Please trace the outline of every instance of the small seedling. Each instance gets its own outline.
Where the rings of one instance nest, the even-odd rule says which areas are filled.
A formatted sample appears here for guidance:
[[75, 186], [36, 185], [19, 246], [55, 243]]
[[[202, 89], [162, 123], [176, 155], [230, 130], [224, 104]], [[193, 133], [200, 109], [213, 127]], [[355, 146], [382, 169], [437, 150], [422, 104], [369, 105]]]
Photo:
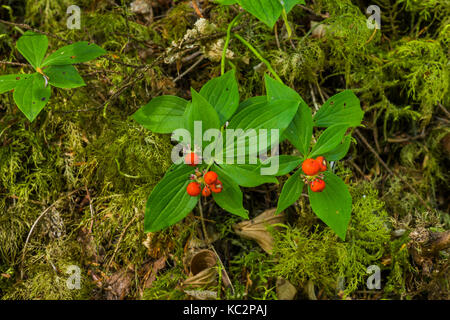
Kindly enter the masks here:
[[[294, 203], [300, 198], [305, 184], [309, 185], [308, 192], [310, 205], [317, 216], [339, 235], [344, 241], [352, 209], [352, 200], [346, 184], [327, 167], [327, 161], [337, 161], [343, 158], [349, 150], [352, 135], [346, 134], [349, 128], [359, 126], [364, 114], [360, 107], [360, 101], [351, 90], [346, 90], [329, 98], [319, 110], [312, 117], [312, 111], [298, 94], [293, 90], [266, 76], [266, 88], [268, 92], [268, 98], [274, 100], [287, 97], [299, 102], [299, 108], [292, 122], [283, 135], [298, 149], [302, 157], [292, 156], [286, 156], [284, 160], [288, 166], [287, 172], [293, 172], [284, 185], [278, 201], [277, 212], [279, 213]], [[317, 138], [312, 146], [313, 127], [326, 128]], [[297, 169], [299, 165], [302, 169]]]
[[106, 51], [98, 46], [84, 41], [65, 46], [57, 50], [45, 58], [48, 46], [48, 39], [46, 35], [35, 33], [27, 30], [17, 41], [16, 46], [18, 50], [30, 64], [36, 72], [29, 74], [12, 74], [0, 76], [0, 94], [13, 90], [13, 97], [15, 102], [18, 107], [30, 121], [34, 120], [44, 107], [48, 101], [51, 95], [51, 86], [59, 88], [74, 88], [86, 85], [73, 64], [84, 63], [107, 53]]

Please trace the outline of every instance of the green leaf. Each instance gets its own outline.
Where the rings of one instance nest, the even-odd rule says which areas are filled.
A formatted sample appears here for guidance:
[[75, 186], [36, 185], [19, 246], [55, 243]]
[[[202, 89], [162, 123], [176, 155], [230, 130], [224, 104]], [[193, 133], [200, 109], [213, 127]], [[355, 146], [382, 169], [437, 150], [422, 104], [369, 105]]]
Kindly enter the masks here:
[[336, 148], [342, 140], [344, 136], [347, 129], [348, 129], [347, 125], [333, 125], [325, 130], [320, 136], [313, 148], [309, 157], [313, 157], [317, 156], [322, 155]]
[[244, 165], [233, 165], [221, 164], [220, 166], [226, 174], [230, 177], [239, 185], [245, 187], [255, 187], [265, 183], [273, 183], [278, 184], [278, 180], [275, 177], [267, 175], [261, 175], [259, 171], [254, 170], [250, 170]]
[[28, 74], [10, 74], [8, 75], [4, 75], [0, 76], [0, 94], [4, 93], [5, 92], [13, 90], [16, 86], [18, 82], [18, 81], [26, 79], [31, 76]]
[[311, 109], [307, 105], [298, 93], [294, 90], [266, 75], [265, 76], [265, 83], [267, 92], [267, 96], [270, 101], [282, 99], [290, 99], [298, 101], [299, 105], [298, 109], [292, 121], [284, 132], [283, 138], [286, 138], [304, 155], [308, 153], [313, 128], [312, 115]]
[[265, 77], [265, 84], [267, 92], [267, 98], [269, 101], [280, 100], [280, 99], [284, 100], [288, 100], [303, 101], [300, 96], [296, 91], [280, 82], [272, 78], [265, 74], [264, 79]]
[[47, 75], [49, 79], [49, 83], [53, 86], [60, 88], [74, 88], [86, 85], [85, 84], [82, 78], [79, 74], [76, 68], [72, 65], [60, 65], [56, 66], [50, 66], [44, 70], [45, 75]]
[[40, 67], [43, 60], [48, 47], [48, 40], [47, 36], [29, 31], [27, 31], [17, 40], [16, 46], [19, 51], [34, 68]]
[[65, 65], [86, 62], [94, 59], [98, 57], [107, 53], [105, 50], [95, 44], [91, 44], [85, 41], [81, 41], [70, 45], [65, 46], [57, 50], [47, 57], [42, 65], [42, 66], [59, 65]]
[[348, 89], [329, 98], [321, 108], [316, 113], [314, 117], [314, 122], [316, 126], [323, 127], [327, 127], [338, 124], [343, 125], [347, 125], [347, 127], [354, 127], [359, 126], [362, 120], [364, 113], [361, 109], [359, 100], [353, 92]]
[[184, 218], [196, 205], [199, 197], [191, 197], [186, 191], [186, 187], [191, 181], [188, 177], [196, 170], [189, 166], [181, 165], [176, 167], [172, 170], [166, 173], [162, 180], [155, 186], [148, 199], [145, 212], [144, 226], [145, 232], [153, 232], [161, 230], [178, 222]]
[[193, 89], [191, 87], [192, 99], [192, 103], [187, 106], [184, 116], [184, 121], [185, 127], [191, 134], [194, 138], [194, 121], [201, 121], [202, 125], [202, 133], [211, 128], [219, 129], [220, 123], [219, 116], [215, 110], [207, 100]]
[[344, 138], [343, 142], [339, 144], [336, 148], [326, 153], [322, 154], [322, 156], [324, 156], [327, 161], [337, 161], [342, 159], [347, 153], [349, 149], [351, 142], [351, 136], [347, 134]]
[[303, 100], [302, 100], [294, 117], [292, 121], [284, 132], [284, 136], [304, 155], [308, 154], [310, 147], [310, 142], [312, 137], [313, 129], [312, 113], [311, 110]]
[[35, 73], [24, 79], [19, 80], [14, 91], [13, 97], [15, 102], [19, 108], [31, 122], [35, 119], [50, 98], [51, 92], [50, 86], [45, 87], [45, 81], [43, 76], [39, 73]]
[[237, 1], [240, 5], [240, 6], [263, 22], [271, 28], [272, 28], [280, 16], [283, 8], [279, 0], [239, 0]]
[[278, 201], [276, 213], [280, 213], [294, 203], [300, 198], [304, 185], [304, 183], [300, 175], [302, 170], [297, 170], [286, 182], [283, 187]]
[[163, 96], [155, 97], [135, 112], [132, 116], [132, 118], [144, 127], [149, 130], [156, 133], [171, 133], [175, 130], [184, 127], [184, 115], [188, 101], [176, 96], [165, 95]]
[[324, 179], [326, 186], [322, 192], [312, 192], [308, 186], [308, 191], [310, 203], [313, 210], [320, 219], [325, 223], [343, 240], [345, 240], [347, 229], [351, 214], [352, 206], [352, 200], [346, 184], [338, 177], [334, 174], [328, 171], [324, 172]]
[[288, 13], [289, 13], [295, 5], [300, 4], [305, 4], [305, 1], [303, 0], [283, 0], [283, 6], [285, 9], [287, 14]]
[[[263, 149], [259, 143], [256, 147], [258, 154], [271, 148], [270, 144], [274, 145], [278, 143], [280, 139], [274, 139], [271, 134], [270, 129], [279, 129], [279, 138], [292, 120], [298, 106], [298, 102], [291, 100], [277, 100], [259, 104], [254, 104], [247, 107], [237, 114], [232, 118], [227, 129], [236, 129], [234, 142], [230, 139], [226, 139], [228, 143], [225, 152], [227, 157], [230, 158], [233, 151], [235, 156], [239, 154], [254, 155], [254, 153], [249, 151], [249, 141], [247, 133], [253, 129], [258, 136], [260, 129], [267, 129], [267, 147]], [[242, 129], [239, 133], [237, 129]]]
[[235, 113], [237, 114], [238, 113], [245, 109], [246, 107], [254, 105], [262, 105], [266, 103], [267, 101], [267, 97], [265, 96], [254, 96], [240, 103]]
[[268, 167], [270, 164], [274, 159], [276, 157], [278, 158], [278, 165], [279, 167], [277, 173], [273, 175], [276, 176], [282, 176], [287, 174], [293, 170], [300, 164], [302, 159], [296, 156], [286, 155], [280, 155], [278, 156], [274, 156], [267, 159], [263, 161], [259, 167], [259, 168], [264, 167]]
[[214, 107], [219, 116], [220, 124], [223, 125], [235, 112], [239, 104], [239, 93], [234, 68], [221, 76], [210, 80], [202, 87], [199, 93]]
[[217, 204], [222, 208], [227, 211], [231, 213], [239, 216], [245, 219], [248, 219], [248, 212], [243, 206], [243, 195], [241, 190], [238, 184], [230, 177], [226, 174], [224, 170], [217, 166], [213, 165], [211, 170], [215, 171], [218, 175], [220, 181], [222, 182], [223, 188], [222, 192], [218, 193], [212, 193], [214, 199]]

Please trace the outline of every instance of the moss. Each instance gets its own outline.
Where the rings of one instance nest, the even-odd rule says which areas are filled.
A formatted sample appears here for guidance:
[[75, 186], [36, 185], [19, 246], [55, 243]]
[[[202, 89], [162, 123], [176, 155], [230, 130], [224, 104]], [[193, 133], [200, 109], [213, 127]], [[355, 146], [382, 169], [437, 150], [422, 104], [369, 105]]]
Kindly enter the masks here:
[[187, 277], [183, 273], [183, 269], [179, 267], [177, 268], [171, 268], [170, 272], [166, 272], [158, 276], [156, 280], [152, 282], [151, 287], [145, 290], [143, 296], [143, 300], [180, 300], [186, 298], [186, 294], [181, 290], [176, 287]]
[[378, 193], [368, 182], [362, 182], [353, 186], [350, 190], [353, 201], [351, 222], [350, 222], [345, 243], [345, 250], [340, 252], [339, 262], [341, 275], [347, 279], [346, 283], [345, 294], [349, 294], [357, 290], [367, 279], [367, 268], [371, 265], [378, 265], [380, 268], [380, 262], [385, 253], [390, 240], [390, 230], [388, 222], [388, 215], [385, 209], [385, 204], [379, 200]]
[[[6, 290], [2, 298], [5, 299], [28, 299], [49, 300], [72, 299], [89, 299], [93, 286], [89, 280], [86, 270], [82, 269], [82, 264], [80, 260], [81, 251], [75, 242], [69, 242], [65, 239], [57, 239], [46, 246], [39, 248], [37, 254], [28, 257], [24, 263], [24, 272], [26, 275], [22, 281], [17, 274], [16, 285]], [[80, 268], [80, 288], [73, 288], [68, 286], [66, 282], [75, 283], [69, 278], [72, 274], [69, 268], [75, 266]]]
[[398, 278], [399, 268], [401, 276], [405, 274], [403, 267], [410, 266], [407, 260], [409, 254], [404, 255], [398, 254], [399, 248], [390, 246], [390, 233], [388, 216], [384, 208], [384, 203], [378, 199], [377, 191], [369, 183], [352, 184], [351, 193], [354, 200], [352, 215], [345, 243], [339, 241], [336, 235], [328, 228], [311, 227], [307, 226], [287, 227], [281, 232], [275, 232], [274, 264], [269, 273], [273, 276], [282, 276], [298, 286], [305, 286], [307, 281], [311, 280], [316, 286], [324, 290], [327, 297], [332, 299], [338, 292], [338, 285], [339, 279], [345, 279], [344, 295], [353, 295], [357, 289], [363, 289], [367, 280], [367, 268], [372, 265], [382, 266], [382, 258], [392, 252], [396, 253], [396, 259], [388, 272], [392, 273], [389, 279], [389, 285], [400, 286], [404, 283], [404, 279]]
[[429, 122], [438, 103], [443, 103], [449, 87], [449, 74], [447, 66], [447, 58], [444, 49], [438, 41], [430, 40], [411, 40], [409, 41], [400, 41], [388, 55], [391, 61], [385, 65], [386, 73], [400, 75], [399, 80], [405, 84], [399, 88], [406, 91], [407, 96], [413, 99], [414, 103], [420, 105], [418, 109], [425, 124]]
[[275, 233], [274, 257], [276, 262], [271, 271], [273, 276], [280, 276], [288, 280], [296, 286], [304, 286], [309, 279], [316, 285], [326, 290], [327, 294], [331, 296], [335, 288], [339, 270], [336, 262], [338, 259], [338, 247], [343, 248], [343, 245], [337, 241], [336, 235], [330, 230], [321, 231], [316, 229], [311, 232], [306, 227], [298, 228], [286, 228], [283, 233]]

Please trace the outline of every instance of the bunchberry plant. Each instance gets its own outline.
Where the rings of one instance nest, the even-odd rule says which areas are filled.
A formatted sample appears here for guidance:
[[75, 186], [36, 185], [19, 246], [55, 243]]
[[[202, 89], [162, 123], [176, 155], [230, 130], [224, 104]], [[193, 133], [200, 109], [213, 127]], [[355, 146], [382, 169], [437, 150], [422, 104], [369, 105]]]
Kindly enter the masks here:
[[[318, 217], [337, 233], [339, 237], [344, 240], [352, 208], [352, 199], [345, 183], [327, 168], [327, 161], [336, 161], [342, 159], [348, 151], [351, 141], [351, 134], [346, 134], [349, 128], [359, 126], [363, 117], [363, 112], [360, 107], [360, 101], [351, 90], [346, 90], [329, 98], [321, 108], [312, 117], [312, 111], [298, 94], [290, 88], [266, 76], [266, 87], [269, 100], [275, 101], [288, 98], [300, 104], [292, 122], [284, 133], [284, 137], [292, 143], [303, 157], [285, 156], [283, 160], [289, 169], [294, 171], [283, 187], [278, 203], [277, 212], [281, 212], [299, 199], [306, 184], [307, 187], [310, 205]], [[315, 143], [311, 146], [313, 127], [326, 128], [320, 135]]]
[[[219, 139], [206, 146], [201, 146], [190, 140], [185, 145], [186, 153], [183, 163], [173, 165], [151, 193], [147, 203], [145, 217], [145, 231], [150, 232], [160, 230], [181, 220], [196, 206], [202, 192], [204, 197], [211, 194], [217, 204], [226, 211], [244, 218], [248, 218], [248, 212], [243, 206], [243, 195], [240, 187], [255, 187], [265, 183], [279, 183], [274, 176], [260, 174], [260, 163], [249, 164], [248, 161], [236, 164], [235, 157], [240, 154], [247, 160], [256, 154], [248, 139], [248, 130], [267, 130], [271, 143], [264, 147], [260, 141], [257, 149], [259, 153], [271, 150], [271, 146], [279, 143], [279, 139], [270, 134], [270, 130], [276, 130], [282, 133], [290, 124], [298, 108], [298, 101], [282, 99], [271, 101], [264, 97], [252, 98], [240, 103], [235, 71], [231, 71], [209, 81], [197, 92], [192, 88], [192, 102], [175, 96], [162, 96], [153, 98], [150, 102], [139, 109], [133, 116], [135, 120], [149, 130], [159, 133], [170, 133], [178, 129], [183, 128], [195, 137], [195, 122], [202, 123], [200, 137], [207, 136], [208, 129], [217, 129], [222, 133], [225, 129], [234, 131], [234, 139], [225, 141]], [[209, 158], [205, 156], [205, 152], [212, 145], [218, 147]]]
[[[185, 151], [182, 163], [173, 165], [151, 193], [146, 205], [145, 220], [145, 232], [159, 231], [183, 219], [197, 204], [201, 196], [207, 197], [212, 195], [216, 203], [225, 210], [244, 218], [248, 218], [248, 211], [242, 206], [243, 195], [240, 187], [255, 187], [264, 183], [278, 183], [277, 177], [293, 172], [283, 187], [278, 203], [277, 212], [281, 212], [298, 200], [305, 185], [307, 185], [311, 207], [316, 214], [344, 240], [350, 216], [352, 202], [346, 184], [328, 169], [327, 161], [337, 161], [344, 157], [350, 146], [351, 136], [346, 133], [349, 128], [359, 126], [363, 116], [358, 99], [349, 89], [331, 97], [312, 117], [312, 111], [295, 91], [266, 75], [265, 80], [267, 95], [254, 97], [240, 103], [234, 69], [219, 77], [208, 81], [198, 93], [192, 89], [192, 102], [175, 96], [157, 96], [137, 111], [133, 116], [136, 121], [151, 131], [158, 133], [170, 133], [182, 127], [194, 136], [196, 122], [201, 122], [200, 137], [207, 136], [208, 129], [229, 130], [233, 128], [236, 140], [217, 140], [205, 147], [197, 144], [191, 139], [184, 141]], [[273, 149], [274, 144], [287, 139], [300, 151], [302, 157], [275, 154], [253, 163], [248, 161], [253, 155], [248, 130], [274, 129], [278, 130], [280, 138], [275, 137], [268, 146], [263, 146], [261, 140], [256, 140], [258, 155]], [[277, 170], [269, 175], [263, 175], [261, 169], [268, 167], [277, 156]], [[314, 126], [326, 128], [311, 147]], [[212, 156], [205, 157], [204, 151], [212, 145], [221, 146]], [[223, 161], [233, 159], [240, 152], [244, 155], [244, 163]], [[173, 134], [172, 139], [178, 140], [177, 136]]]
[[13, 90], [13, 98], [18, 107], [30, 121], [34, 120], [44, 107], [51, 95], [51, 86], [59, 88], [74, 88], [86, 85], [73, 64], [85, 62], [106, 54], [105, 50], [94, 44], [89, 43], [85, 41], [79, 42], [65, 46], [57, 50], [45, 58], [48, 46], [48, 39], [46, 35], [35, 33], [27, 30], [17, 41], [16, 46], [18, 50], [30, 64], [36, 73], [26, 74], [12, 74], [0, 76], [0, 94], [6, 92]]

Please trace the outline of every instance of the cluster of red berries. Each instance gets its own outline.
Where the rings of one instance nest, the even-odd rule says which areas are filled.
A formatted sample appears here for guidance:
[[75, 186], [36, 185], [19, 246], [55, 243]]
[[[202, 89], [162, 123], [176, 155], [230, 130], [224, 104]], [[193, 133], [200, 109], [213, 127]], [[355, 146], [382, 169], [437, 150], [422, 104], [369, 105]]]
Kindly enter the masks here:
[[[195, 174], [192, 175], [191, 179], [195, 181], [189, 183], [186, 188], [188, 195], [195, 197], [201, 194], [206, 197], [210, 196], [212, 192], [214, 193], [218, 193], [222, 192], [223, 187], [221, 182], [218, 178], [217, 172], [211, 171], [201, 173], [197, 168]], [[195, 166], [199, 163], [199, 159], [198, 155], [192, 152], [185, 156], [185, 163], [191, 166]]]
[[201, 193], [202, 195], [206, 197], [210, 196], [212, 192], [217, 193], [222, 192], [223, 187], [221, 182], [218, 178], [217, 172], [210, 171], [206, 172], [203, 176], [198, 170], [194, 176], [195, 181], [188, 184], [187, 189], [187, 193], [191, 196], [197, 196]]
[[320, 192], [324, 190], [326, 185], [324, 180], [322, 179], [322, 175], [319, 173], [326, 171], [327, 167], [327, 162], [323, 156], [320, 156], [315, 159], [311, 158], [307, 159], [303, 162], [302, 167], [303, 172], [307, 175], [306, 182], [310, 184], [310, 187], [313, 192]]

